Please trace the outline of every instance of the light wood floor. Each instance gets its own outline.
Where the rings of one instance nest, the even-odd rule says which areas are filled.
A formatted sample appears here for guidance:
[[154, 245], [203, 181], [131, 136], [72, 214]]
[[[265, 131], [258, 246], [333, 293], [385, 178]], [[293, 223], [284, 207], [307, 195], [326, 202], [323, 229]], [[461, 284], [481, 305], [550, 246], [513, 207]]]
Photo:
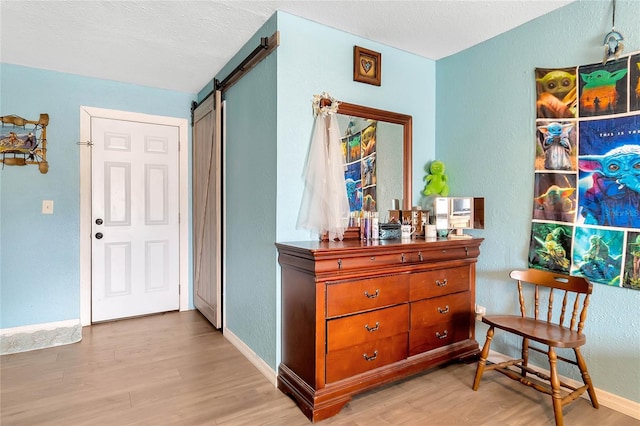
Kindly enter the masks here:
[[[76, 344], [0, 357], [1, 426], [26, 425], [88, 425], [109, 426], [134, 425], [311, 425], [290, 398], [280, 392], [240, 354], [237, 350], [196, 311], [170, 313], [85, 327], [82, 341]], [[475, 365], [454, 364], [425, 373], [356, 397], [336, 416], [318, 424], [327, 425], [552, 425], [554, 420], [549, 398], [496, 373], [487, 372], [478, 392], [470, 389]], [[604, 407], [594, 410], [587, 400], [582, 399], [564, 408], [566, 425], [640, 425], [639, 421]]]

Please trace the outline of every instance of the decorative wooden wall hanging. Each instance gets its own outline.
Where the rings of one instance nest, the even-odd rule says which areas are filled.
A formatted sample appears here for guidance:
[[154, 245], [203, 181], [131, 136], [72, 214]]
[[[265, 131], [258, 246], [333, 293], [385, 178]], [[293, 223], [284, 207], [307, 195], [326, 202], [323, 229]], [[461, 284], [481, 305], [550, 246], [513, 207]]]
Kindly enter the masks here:
[[361, 82], [377, 86], [381, 86], [381, 53], [366, 49], [359, 46], [354, 46], [354, 81]]
[[8, 165], [23, 166], [29, 164], [38, 164], [40, 172], [44, 174], [48, 172], [48, 163], [46, 159], [46, 127], [49, 121], [49, 114], [40, 114], [39, 120], [35, 121], [25, 119], [15, 115], [4, 116], [0, 117], [2, 125], [0, 129], [0, 162], [4, 165]]

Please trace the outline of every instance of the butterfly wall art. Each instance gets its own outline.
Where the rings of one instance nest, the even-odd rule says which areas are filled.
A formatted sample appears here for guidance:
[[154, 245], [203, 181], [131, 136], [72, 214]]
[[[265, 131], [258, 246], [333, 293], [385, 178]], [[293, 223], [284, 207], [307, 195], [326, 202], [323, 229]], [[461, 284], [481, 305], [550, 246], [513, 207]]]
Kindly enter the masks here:
[[354, 46], [354, 81], [356, 81], [379, 86], [381, 85], [381, 54], [377, 52], [363, 48], [359, 46]]

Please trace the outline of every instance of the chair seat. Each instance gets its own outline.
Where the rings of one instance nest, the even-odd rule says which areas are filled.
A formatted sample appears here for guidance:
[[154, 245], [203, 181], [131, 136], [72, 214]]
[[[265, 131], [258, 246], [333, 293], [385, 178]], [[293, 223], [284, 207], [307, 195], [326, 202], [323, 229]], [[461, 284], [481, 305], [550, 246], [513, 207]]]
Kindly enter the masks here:
[[553, 347], [566, 348], [575, 348], [586, 344], [586, 336], [574, 330], [541, 320], [512, 315], [493, 315], [483, 317], [482, 321], [491, 326], [508, 331], [515, 334]]

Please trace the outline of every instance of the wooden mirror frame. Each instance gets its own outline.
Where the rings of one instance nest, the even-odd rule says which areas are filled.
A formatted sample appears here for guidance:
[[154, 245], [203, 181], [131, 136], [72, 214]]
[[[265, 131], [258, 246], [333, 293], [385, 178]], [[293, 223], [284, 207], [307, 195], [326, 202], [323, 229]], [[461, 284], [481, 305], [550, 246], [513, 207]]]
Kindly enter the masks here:
[[402, 125], [403, 127], [403, 201], [402, 210], [410, 210], [412, 205], [412, 116], [363, 106], [339, 101], [337, 113], [340, 114]]

